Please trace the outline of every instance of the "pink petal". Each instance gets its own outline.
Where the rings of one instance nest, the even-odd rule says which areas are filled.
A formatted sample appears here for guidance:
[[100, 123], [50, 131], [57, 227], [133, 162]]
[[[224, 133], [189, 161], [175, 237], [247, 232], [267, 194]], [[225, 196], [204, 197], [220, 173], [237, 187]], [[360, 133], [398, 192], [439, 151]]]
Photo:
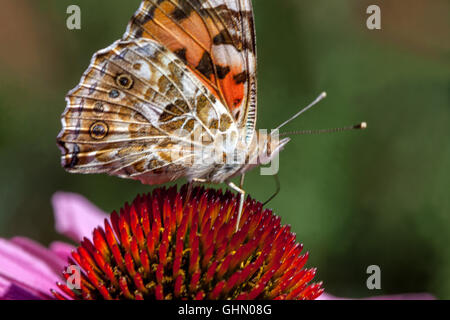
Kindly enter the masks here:
[[20, 286], [21, 285], [12, 282], [4, 278], [0, 274], [0, 300], [40, 300], [46, 297], [44, 297], [34, 294], [34, 290], [30, 290]]
[[[0, 277], [2, 277], [3, 287], [3, 291], [13, 288], [22, 288], [31, 292], [40, 292], [44, 295], [49, 295], [49, 289], [57, 289], [55, 283], [61, 280], [60, 274], [62, 269], [57, 271], [56, 269], [62, 259], [49, 250], [30, 240], [25, 241], [21, 238], [17, 238], [10, 241], [0, 238]], [[5, 290], [5, 286], [9, 282], [9, 286]]]
[[85, 237], [90, 238], [92, 232], [95, 227], [103, 225], [103, 221], [107, 216], [105, 213], [82, 196], [77, 194], [72, 193], [58, 192], [52, 196], [52, 201], [55, 217], [55, 227], [57, 231], [69, 237], [77, 242], [81, 241]]
[[51, 243], [49, 247], [49, 249], [65, 261], [67, 262], [68, 257], [70, 256], [72, 251], [76, 249], [75, 247], [69, 244], [62, 242], [56, 241], [52, 243]]
[[29, 239], [22, 237], [16, 237], [10, 240], [10, 241], [29, 253], [45, 262], [55, 273], [59, 275], [67, 264], [67, 254], [63, 258], [57, 254], [50, 249], [46, 248], [39, 244]]
[[437, 299], [432, 295], [427, 293], [400, 294], [396, 295], [374, 296], [365, 298], [358, 299], [352, 298], [347, 298], [337, 297], [327, 293], [323, 293], [317, 300], [433, 300]]
[[410, 293], [408, 294], [399, 294], [395, 295], [379, 296], [375, 296], [366, 298], [363, 300], [435, 300], [436, 298], [432, 295], [428, 293]]
[[346, 298], [339, 298], [330, 294], [329, 294], [325, 292], [319, 296], [316, 300], [346, 300]]
[[0, 276], [0, 297], [2, 297], [9, 287], [11, 283], [9, 283], [11, 282], [5, 279]]
[[3, 299], [7, 294], [11, 285], [11, 281], [8, 280], [4, 278], [0, 275], [0, 299]]

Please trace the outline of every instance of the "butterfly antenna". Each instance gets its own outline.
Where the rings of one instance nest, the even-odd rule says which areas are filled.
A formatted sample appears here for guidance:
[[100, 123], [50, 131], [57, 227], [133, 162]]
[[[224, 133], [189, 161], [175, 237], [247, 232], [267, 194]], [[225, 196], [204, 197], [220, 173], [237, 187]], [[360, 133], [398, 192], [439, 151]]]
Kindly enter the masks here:
[[279, 136], [282, 137], [282, 136], [297, 135], [314, 134], [331, 133], [338, 132], [356, 130], [362, 130], [367, 129], [368, 126], [366, 122], [364, 122], [357, 124], [357, 125], [339, 128], [328, 129], [316, 130], [310, 130], [296, 131], [280, 133]]
[[287, 120], [276, 128], [276, 130], [278, 130], [292, 121], [298, 117], [302, 114], [310, 109], [317, 104], [322, 100], [326, 98], [327, 95], [326, 92], [322, 92], [313, 102], [306, 107], [301, 110], [289, 119]]

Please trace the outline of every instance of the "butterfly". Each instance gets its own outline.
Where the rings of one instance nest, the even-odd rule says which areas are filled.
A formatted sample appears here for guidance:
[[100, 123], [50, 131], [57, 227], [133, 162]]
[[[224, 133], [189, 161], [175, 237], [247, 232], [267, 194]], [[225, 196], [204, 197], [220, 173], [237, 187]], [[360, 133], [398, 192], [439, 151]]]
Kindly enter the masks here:
[[[257, 108], [256, 45], [252, 0], [144, 0], [131, 19], [122, 38], [94, 55], [78, 86], [66, 95], [67, 106], [62, 116], [62, 129], [57, 138], [58, 145], [62, 152], [62, 166], [71, 173], [103, 173], [138, 180], [145, 184], [156, 185], [186, 177], [190, 182], [225, 183], [241, 194], [238, 222], [241, 214], [245, 192], [242, 187], [244, 174], [256, 166], [270, 162], [288, 142], [290, 138], [276, 139], [270, 134], [256, 131]], [[230, 179], [241, 175], [241, 183], [238, 187]]]

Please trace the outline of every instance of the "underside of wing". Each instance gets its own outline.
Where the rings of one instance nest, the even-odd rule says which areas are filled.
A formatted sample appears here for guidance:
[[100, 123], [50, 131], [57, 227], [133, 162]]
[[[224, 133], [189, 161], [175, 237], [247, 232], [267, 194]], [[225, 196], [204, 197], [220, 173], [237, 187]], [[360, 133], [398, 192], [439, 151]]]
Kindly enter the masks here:
[[143, 38], [129, 41], [121, 40], [95, 54], [79, 85], [66, 96], [67, 106], [62, 116], [63, 129], [58, 136], [58, 144], [62, 152], [62, 164], [69, 172], [88, 173], [106, 173], [123, 177], [137, 179], [149, 184], [163, 183], [186, 175], [192, 161], [194, 144], [209, 143], [219, 131], [237, 130], [236, 124], [231, 117], [228, 110], [176, 55], [160, 44], [152, 40]]
[[240, 127], [247, 129], [247, 140], [251, 140], [255, 128], [256, 118], [256, 45], [252, 4], [250, 0], [145, 0], [133, 17], [124, 36], [124, 39], [146, 38], [155, 40], [166, 47], [184, 61], [190, 70], [198, 76], [208, 89], [226, 105]]

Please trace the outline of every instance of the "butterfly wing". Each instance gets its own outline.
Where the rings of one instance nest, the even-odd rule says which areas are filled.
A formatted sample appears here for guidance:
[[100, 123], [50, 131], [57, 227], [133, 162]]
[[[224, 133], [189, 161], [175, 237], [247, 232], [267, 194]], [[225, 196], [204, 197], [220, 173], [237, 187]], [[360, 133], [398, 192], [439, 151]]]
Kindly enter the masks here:
[[133, 17], [124, 36], [124, 39], [146, 38], [155, 40], [165, 46], [183, 60], [191, 71], [196, 74], [212, 93], [221, 99], [223, 104], [227, 106], [240, 128], [245, 128], [247, 143], [251, 141], [255, 129], [256, 119], [256, 45], [253, 12], [251, 0], [145, 0]]
[[[203, 144], [215, 138], [214, 130], [226, 131], [238, 129], [228, 110], [185, 64], [176, 55], [154, 40], [142, 38], [128, 41], [122, 40], [95, 54], [79, 85], [69, 92], [66, 98], [67, 106], [62, 116], [62, 130], [57, 138], [62, 154], [62, 164], [69, 172], [86, 173], [106, 173], [122, 177], [137, 179], [148, 184], [159, 184], [189, 175], [193, 156], [192, 142]], [[192, 138], [197, 132], [199, 137]]]

